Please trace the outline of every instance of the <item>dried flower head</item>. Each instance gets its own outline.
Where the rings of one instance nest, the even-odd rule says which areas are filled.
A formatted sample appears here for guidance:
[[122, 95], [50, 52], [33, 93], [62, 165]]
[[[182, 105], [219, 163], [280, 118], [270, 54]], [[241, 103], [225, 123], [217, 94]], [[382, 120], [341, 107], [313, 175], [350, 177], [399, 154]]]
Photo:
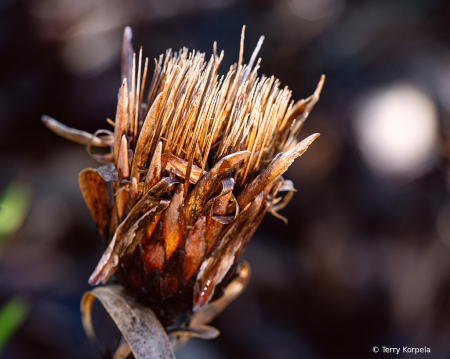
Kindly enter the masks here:
[[[143, 65], [142, 50], [136, 56], [131, 45], [131, 28], [125, 28], [122, 55], [122, 79], [115, 121], [107, 120], [114, 128], [114, 132], [102, 130], [93, 135], [66, 127], [45, 115], [43, 122], [60, 135], [86, 145], [93, 157], [106, 165], [96, 169], [87, 168], [80, 173], [79, 181], [83, 196], [100, 233], [108, 246], [89, 280], [92, 285], [105, 284], [114, 273], [119, 282], [143, 302], [151, 306], [163, 324], [167, 325], [180, 313], [196, 312], [215, 297], [219, 297], [226, 285], [235, 277], [243, 250], [267, 211], [282, 218], [276, 212], [287, 204], [294, 190], [292, 183], [280, 177], [297, 157], [303, 153], [319, 134], [314, 134], [298, 143], [296, 138], [307, 116], [317, 101], [324, 82], [323, 75], [312, 97], [296, 102], [291, 99], [291, 90], [282, 87], [275, 77], [257, 76], [260, 60], [256, 61], [263, 39], [262, 36], [247, 65], [243, 64], [243, 33], [238, 63], [231, 66], [226, 76], [218, 76], [218, 69], [224, 54], [217, 55], [215, 43], [212, 57], [184, 48], [175, 53], [169, 50], [157, 60], [145, 103], [143, 96], [147, 78], [148, 58]], [[98, 147], [110, 148], [109, 153], [99, 153]], [[289, 191], [283, 199], [276, 197], [281, 191]]]

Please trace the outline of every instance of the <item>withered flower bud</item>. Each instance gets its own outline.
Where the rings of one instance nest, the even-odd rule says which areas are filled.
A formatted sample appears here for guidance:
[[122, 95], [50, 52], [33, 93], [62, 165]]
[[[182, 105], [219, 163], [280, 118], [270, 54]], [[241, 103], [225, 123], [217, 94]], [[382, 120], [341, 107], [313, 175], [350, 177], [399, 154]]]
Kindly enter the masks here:
[[[220, 297], [227, 284], [239, 274], [239, 264], [245, 247], [267, 211], [280, 217], [276, 212], [287, 204], [294, 190], [292, 182], [283, 180], [282, 175], [319, 135], [315, 133], [297, 144], [296, 138], [307, 116], [317, 101], [324, 81], [322, 77], [313, 95], [297, 102], [291, 100], [291, 90], [282, 87], [276, 78], [257, 75], [260, 60], [256, 61], [263, 38], [262, 36], [247, 65], [243, 64], [243, 35], [238, 63], [231, 66], [226, 76], [218, 76], [218, 69], [224, 54], [217, 55], [215, 49], [209, 60], [205, 54], [183, 48], [178, 52], [168, 51], [157, 60], [147, 96], [143, 96], [147, 78], [148, 58], [142, 72], [142, 48], [137, 59], [131, 44], [131, 30], [127, 27], [124, 37], [122, 59], [122, 80], [114, 125], [114, 133], [103, 130], [93, 135], [68, 128], [47, 117], [43, 121], [58, 134], [88, 146], [89, 152], [99, 161], [107, 164], [97, 169], [88, 168], [82, 171], [79, 178], [82, 194], [107, 248], [89, 280], [92, 285], [105, 284], [113, 274], [119, 283], [143, 303], [151, 308], [166, 328], [181, 313], [189, 317], [213, 299]], [[110, 147], [111, 153], [94, 152], [94, 147]], [[276, 195], [283, 191], [289, 191], [283, 200]]]

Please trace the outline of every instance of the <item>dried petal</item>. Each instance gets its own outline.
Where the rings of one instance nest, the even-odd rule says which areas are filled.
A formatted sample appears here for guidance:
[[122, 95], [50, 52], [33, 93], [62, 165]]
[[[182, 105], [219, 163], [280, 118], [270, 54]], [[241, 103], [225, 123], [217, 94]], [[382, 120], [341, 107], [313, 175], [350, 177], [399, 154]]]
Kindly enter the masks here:
[[[129, 194], [127, 191], [123, 190], [122, 191], [116, 190], [114, 201], [117, 215], [120, 223], [122, 221], [126, 214], [125, 213], [126, 207], [129, 200]], [[124, 190], [124, 187], [120, 188]]]
[[154, 153], [146, 176], [144, 188], [144, 194], [148, 189], [152, 187], [160, 180], [161, 176], [161, 165], [162, 161], [161, 157], [162, 147], [162, 142], [159, 142]]
[[165, 245], [166, 258], [169, 260], [173, 253], [179, 245], [184, 237], [186, 232], [185, 215], [184, 202], [183, 204], [184, 196], [184, 186], [180, 183], [177, 188], [168, 209], [164, 213], [161, 219], [163, 225], [163, 229]]
[[[273, 203], [271, 206], [271, 210], [275, 212], [276, 212], [286, 207], [286, 206], [290, 201], [292, 199], [293, 195], [296, 190], [293, 186], [292, 182], [287, 180], [288, 181], [283, 181], [283, 183], [278, 190], [278, 192], [287, 191], [289, 191], [288, 192], [279, 203]], [[276, 193], [274, 193], [275, 197]]]
[[275, 217], [281, 220], [286, 224], [288, 224], [288, 222], [287, 218], [283, 216], [278, 213], [271, 207], [269, 207], [268, 211]]
[[189, 235], [186, 240], [185, 247], [185, 256], [184, 279], [186, 283], [192, 275], [199, 267], [202, 261], [205, 254], [206, 248], [205, 234], [206, 230], [205, 224], [206, 222], [206, 218], [207, 217], [203, 216], [198, 219]]
[[79, 185], [84, 199], [90, 213], [96, 225], [99, 232], [105, 241], [108, 241], [109, 237], [109, 223], [111, 216], [111, 212], [110, 199], [108, 195], [108, 186], [105, 180], [103, 179], [98, 170], [90, 168], [85, 168], [79, 175]]

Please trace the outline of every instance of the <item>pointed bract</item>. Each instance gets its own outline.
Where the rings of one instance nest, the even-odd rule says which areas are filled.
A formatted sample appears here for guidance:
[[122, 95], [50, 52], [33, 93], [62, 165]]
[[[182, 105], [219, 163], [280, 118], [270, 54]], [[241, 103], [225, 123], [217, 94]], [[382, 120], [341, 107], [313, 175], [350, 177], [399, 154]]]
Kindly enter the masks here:
[[184, 186], [180, 183], [177, 188], [168, 208], [164, 213], [161, 219], [163, 226], [165, 245], [166, 257], [168, 261], [172, 255], [172, 254], [181, 242], [185, 235], [186, 230], [185, 217], [185, 212], [183, 200], [184, 200]]
[[146, 176], [144, 188], [144, 193], [146, 192], [152, 187], [159, 181], [161, 177], [162, 161], [161, 155], [162, 149], [162, 144], [163, 143], [159, 142], [154, 153]]
[[127, 86], [126, 79], [124, 79], [119, 93], [119, 98], [117, 108], [115, 121], [114, 136], [114, 163], [117, 167], [118, 156], [120, 147], [121, 139], [123, 135], [126, 131], [128, 124], [128, 90]]
[[253, 221], [260, 210], [263, 198], [263, 193], [261, 192], [252, 203], [247, 206], [238, 216], [234, 222], [226, 229], [220, 244], [203, 263], [198, 274], [197, 281], [194, 288], [194, 302], [193, 311], [197, 310], [209, 302], [213, 295], [216, 286], [221, 282], [225, 275], [234, 263], [236, 253], [239, 249], [247, 227]]
[[185, 256], [184, 277], [184, 281], [187, 282], [195, 271], [198, 269], [203, 260], [205, 253], [206, 249], [205, 232], [205, 226], [206, 218], [207, 217], [203, 216], [198, 219], [193, 228], [186, 239], [185, 248]]
[[240, 207], [244, 207], [252, 201], [253, 201], [257, 194], [285, 172], [297, 157], [301, 156], [307, 149], [312, 142], [320, 135], [318, 134], [313, 134], [299, 143], [293, 148], [285, 153], [276, 160], [251, 182], [238, 197], [238, 202]]
[[111, 216], [110, 199], [108, 195], [108, 187], [106, 182], [96, 169], [86, 168], [79, 174], [79, 186], [86, 204], [99, 232], [105, 241], [109, 241], [109, 224]]
[[161, 93], [155, 100], [143, 124], [136, 146], [131, 172], [131, 176], [140, 179], [140, 174], [139, 170], [144, 166], [149, 156], [150, 151], [151, 147], [150, 145], [152, 141], [156, 129], [156, 125], [157, 115], [160, 109], [161, 104], [163, 97], [164, 93]]
[[124, 133], [121, 140], [118, 158], [117, 165], [117, 171], [120, 179], [124, 178], [128, 178], [129, 174], [128, 153], [128, 146], [125, 134]]

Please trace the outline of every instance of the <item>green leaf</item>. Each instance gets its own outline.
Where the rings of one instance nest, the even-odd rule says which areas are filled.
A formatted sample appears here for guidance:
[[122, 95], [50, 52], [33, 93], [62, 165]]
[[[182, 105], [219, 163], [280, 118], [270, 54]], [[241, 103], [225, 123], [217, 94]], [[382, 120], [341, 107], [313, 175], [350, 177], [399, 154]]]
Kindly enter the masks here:
[[30, 305], [28, 301], [24, 298], [20, 296], [15, 296], [8, 301], [0, 310], [0, 355], [9, 340], [26, 318], [28, 314], [30, 309]]
[[6, 236], [10, 235], [18, 229], [22, 223], [29, 209], [31, 198], [31, 189], [29, 184], [19, 180], [13, 180], [3, 192], [0, 197], [0, 248], [3, 243]]

